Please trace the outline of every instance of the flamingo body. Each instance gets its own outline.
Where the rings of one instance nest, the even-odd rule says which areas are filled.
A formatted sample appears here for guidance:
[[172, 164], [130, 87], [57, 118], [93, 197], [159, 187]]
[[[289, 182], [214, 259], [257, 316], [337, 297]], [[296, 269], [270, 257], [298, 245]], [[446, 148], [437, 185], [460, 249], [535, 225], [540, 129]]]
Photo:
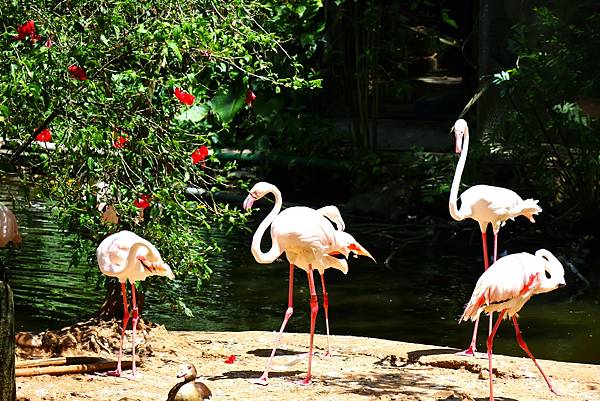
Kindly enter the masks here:
[[158, 250], [148, 241], [134, 233], [129, 231], [121, 231], [105, 238], [98, 247], [96, 252], [99, 266], [102, 273], [111, 277], [117, 277], [122, 284], [128, 280], [131, 283], [144, 280], [149, 276], [153, 275], [166, 276], [171, 279], [175, 278], [168, 264], [164, 263]]
[[351, 235], [343, 231], [336, 230], [328, 219], [321, 213], [314, 209], [306, 207], [293, 207], [283, 210], [273, 221], [271, 227], [271, 238], [277, 242], [280, 249], [285, 252], [288, 261], [303, 270], [308, 272], [309, 266], [323, 274], [325, 270], [330, 267], [337, 269], [346, 274], [348, 270], [347, 260], [339, 259], [331, 255], [331, 253], [340, 253], [348, 256], [351, 251], [348, 247], [357, 241]]
[[483, 233], [486, 229], [488, 224], [491, 224], [494, 232], [496, 234], [508, 219], [512, 220], [521, 215], [527, 217], [531, 222], [535, 222], [533, 215], [541, 211], [541, 207], [537, 206], [537, 201], [532, 199], [523, 200], [517, 193], [509, 189], [501, 187], [485, 185], [476, 185], [465, 190], [460, 196], [461, 202], [461, 206], [458, 211], [458, 215], [460, 219], [470, 218], [477, 221]]
[[11, 210], [7, 207], [0, 204], [0, 247], [4, 247], [10, 243], [17, 245], [21, 244], [22, 240], [20, 235], [19, 230], [18, 224], [15, 216]]
[[[482, 274], [477, 282], [471, 298], [460, 320], [476, 320], [481, 312], [499, 312], [505, 310], [507, 318], [515, 315], [533, 295], [549, 291], [565, 285], [564, 276], [564, 270], [561, 263], [548, 250], [542, 249], [533, 254], [524, 252], [509, 255], [501, 258]], [[550, 278], [546, 277], [545, 271], [550, 273]]]

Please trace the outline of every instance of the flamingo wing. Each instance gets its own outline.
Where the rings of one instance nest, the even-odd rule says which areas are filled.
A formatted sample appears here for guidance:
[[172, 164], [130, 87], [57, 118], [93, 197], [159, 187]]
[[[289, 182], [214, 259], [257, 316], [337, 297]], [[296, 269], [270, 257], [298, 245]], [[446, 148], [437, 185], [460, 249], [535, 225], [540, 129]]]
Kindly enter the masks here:
[[544, 272], [544, 268], [536, 257], [528, 253], [518, 253], [506, 256], [500, 259], [481, 275], [476, 285], [470, 300], [465, 309], [460, 321], [471, 319], [475, 320], [482, 311], [490, 312], [508, 309], [507, 315], [511, 316], [518, 312], [526, 301], [533, 295], [541, 283], [541, 276]]

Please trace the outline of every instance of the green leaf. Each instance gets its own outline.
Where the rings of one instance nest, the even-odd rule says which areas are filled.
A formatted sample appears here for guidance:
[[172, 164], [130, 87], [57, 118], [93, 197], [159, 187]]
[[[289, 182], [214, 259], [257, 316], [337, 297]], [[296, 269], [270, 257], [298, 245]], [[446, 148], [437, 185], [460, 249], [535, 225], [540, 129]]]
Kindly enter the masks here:
[[244, 105], [244, 94], [240, 92], [229, 91], [229, 93], [218, 93], [211, 101], [211, 107], [214, 113], [218, 115], [223, 123], [227, 124], [232, 121], [235, 116]]
[[456, 22], [448, 15], [448, 11], [447, 9], [443, 9], [442, 12], [442, 18], [444, 22], [453, 27], [457, 29], [458, 29], [458, 26]]
[[180, 62], [182, 61], [182, 56], [179, 49], [178, 45], [172, 40], [168, 40], [167, 43], [168, 47], [172, 50], [175, 55]]
[[197, 122], [203, 120], [208, 114], [210, 110], [209, 106], [205, 104], [201, 104], [197, 105], [194, 105], [184, 112], [175, 117], [176, 120], [183, 121]]

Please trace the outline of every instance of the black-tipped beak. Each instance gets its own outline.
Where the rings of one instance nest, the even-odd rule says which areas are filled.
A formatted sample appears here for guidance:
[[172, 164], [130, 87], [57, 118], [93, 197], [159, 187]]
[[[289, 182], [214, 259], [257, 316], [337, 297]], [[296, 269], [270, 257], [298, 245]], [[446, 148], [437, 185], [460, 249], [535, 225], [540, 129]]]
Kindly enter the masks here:
[[559, 283], [557, 287], [557, 288], [561, 288], [566, 286], [566, 283]]

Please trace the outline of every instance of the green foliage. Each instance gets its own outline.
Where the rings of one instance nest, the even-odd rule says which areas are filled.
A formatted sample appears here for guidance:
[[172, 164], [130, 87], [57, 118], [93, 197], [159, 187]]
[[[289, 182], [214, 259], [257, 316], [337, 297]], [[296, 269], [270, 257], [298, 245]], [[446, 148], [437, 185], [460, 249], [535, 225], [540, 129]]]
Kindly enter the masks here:
[[[321, 82], [313, 72], [303, 72], [302, 61], [314, 48], [313, 19], [322, 4], [317, 0], [298, 5], [285, 2], [192, 0], [185, 2], [173, 0], [97, 0], [93, 1], [36, 2], [16, 1], [5, 4], [0, 10], [0, 130], [9, 147], [16, 148], [32, 140], [35, 128], [49, 128], [57, 149], [48, 151], [45, 144], [34, 141], [18, 161], [28, 168], [25, 178], [40, 186], [40, 194], [53, 205], [61, 229], [74, 236], [78, 248], [74, 260], [90, 257], [90, 264], [95, 265], [92, 252], [103, 237], [120, 229], [130, 229], [154, 242], [178, 277], [193, 276], [200, 282], [210, 274], [210, 255], [220, 249], [209, 233], [244, 225], [245, 214], [215, 202], [211, 195], [214, 191], [245, 185], [231, 177], [235, 164], [221, 163], [210, 154], [194, 165], [191, 154], [201, 146], [219, 147], [248, 125], [253, 105], [246, 101], [246, 91], [256, 91], [267, 99], [277, 92], [317, 88]], [[174, 96], [174, 87], [196, 96], [192, 107], [185, 105]], [[35, 21], [35, 33], [14, 39], [17, 29], [29, 20]], [[118, 216], [117, 224], [108, 222], [102, 217], [107, 208]], [[89, 79], [83, 81], [67, 69], [81, 67]], [[185, 193], [188, 187], [204, 194], [200, 197]]]
[[583, 3], [576, 13], [570, 8], [566, 15], [558, 8], [536, 8], [533, 22], [515, 26], [509, 47], [518, 57], [517, 67], [495, 74], [493, 81], [501, 90], [501, 95], [510, 106], [510, 111], [504, 115], [499, 130], [492, 134], [491, 141], [513, 159], [520, 160], [532, 168], [531, 174], [536, 178], [531, 184], [551, 202], [579, 210], [584, 215], [594, 212], [600, 199], [600, 127], [599, 120], [583, 112], [580, 105], [599, 100], [594, 98], [600, 91], [600, 79], [596, 64], [590, 61], [590, 55], [600, 52], [600, 36], [597, 28], [600, 21], [600, 14], [587, 12]]

